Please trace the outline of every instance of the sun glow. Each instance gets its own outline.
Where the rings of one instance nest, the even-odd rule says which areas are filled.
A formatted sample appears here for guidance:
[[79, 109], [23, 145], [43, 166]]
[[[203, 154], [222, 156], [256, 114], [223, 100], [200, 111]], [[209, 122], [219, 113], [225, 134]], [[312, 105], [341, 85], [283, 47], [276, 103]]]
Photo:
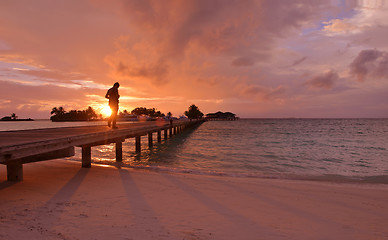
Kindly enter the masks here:
[[111, 110], [109, 106], [105, 106], [101, 108], [100, 113], [105, 117], [109, 117], [111, 114]]

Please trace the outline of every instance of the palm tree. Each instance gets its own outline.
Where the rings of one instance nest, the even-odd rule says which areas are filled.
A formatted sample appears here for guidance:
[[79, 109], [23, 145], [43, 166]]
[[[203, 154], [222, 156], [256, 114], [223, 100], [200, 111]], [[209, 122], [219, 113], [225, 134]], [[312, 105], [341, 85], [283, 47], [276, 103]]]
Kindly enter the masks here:
[[51, 115], [55, 114], [56, 116], [58, 112], [58, 111], [57, 107], [53, 107], [55, 108], [52, 108]]
[[89, 120], [97, 118], [97, 114], [95, 112], [92, 107], [89, 106], [87, 110], [86, 109], [87, 119]]
[[52, 114], [57, 115], [62, 115], [66, 112], [65, 111], [63, 107], [56, 108], [58, 107], [54, 107], [51, 112], [51, 116]]
[[61, 115], [65, 114], [66, 111], [65, 110], [63, 107], [59, 107], [58, 109], [59, 113], [59, 115]]

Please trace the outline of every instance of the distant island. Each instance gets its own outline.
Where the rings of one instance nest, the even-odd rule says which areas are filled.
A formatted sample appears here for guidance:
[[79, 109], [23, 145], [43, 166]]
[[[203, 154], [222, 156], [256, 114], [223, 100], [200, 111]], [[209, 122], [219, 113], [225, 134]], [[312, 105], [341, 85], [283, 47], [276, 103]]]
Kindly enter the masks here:
[[219, 111], [215, 113], [210, 113], [206, 114], [206, 115], [205, 119], [210, 120], [237, 120], [240, 118], [236, 117], [236, 114], [229, 112], [223, 112]]
[[10, 116], [4, 116], [4, 117], [0, 119], [0, 121], [34, 121], [34, 120], [30, 118], [26, 119], [19, 119], [17, 115], [14, 113]]

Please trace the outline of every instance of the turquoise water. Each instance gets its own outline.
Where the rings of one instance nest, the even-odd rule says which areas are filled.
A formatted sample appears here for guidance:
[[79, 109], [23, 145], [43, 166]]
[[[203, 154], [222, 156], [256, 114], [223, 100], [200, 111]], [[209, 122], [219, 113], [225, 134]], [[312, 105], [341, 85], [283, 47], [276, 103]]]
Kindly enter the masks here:
[[[388, 182], [388, 119], [258, 119], [244, 120], [236, 121], [216, 121], [206, 122], [195, 129], [187, 131], [149, 149], [147, 147], [148, 139], [143, 137], [143, 150], [140, 155], [135, 153], [134, 139], [129, 139], [123, 144], [124, 166], [156, 169], [157, 170], [248, 177], [288, 178], [345, 181], [350, 181]], [[93, 152], [95, 163], [115, 164], [114, 153], [114, 145], [96, 147]]]
[[[206, 122], [194, 129], [187, 130], [159, 144], [155, 142], [153, 148], [148, 149], [148, 138], [142, 136], [142, 151], [139, 155], [135, 151], [134, 139], [127, 139], [123, 144], [123, 163], [115, 163], [115, 153], [113, 144], [92, 148], [92, 158], [95, 163], [137, 168], [145, 168], [160, 171], [165, 171], [246, 177], [309, 179], [337, 181], [361, 181], [377, 183], [388, 183], [388, 119], [242, 119], [238, 121], [216, 121]], [[80, 149], [76, 147], [76, 155], [69, 160], [80, 161], [81, 157]]]

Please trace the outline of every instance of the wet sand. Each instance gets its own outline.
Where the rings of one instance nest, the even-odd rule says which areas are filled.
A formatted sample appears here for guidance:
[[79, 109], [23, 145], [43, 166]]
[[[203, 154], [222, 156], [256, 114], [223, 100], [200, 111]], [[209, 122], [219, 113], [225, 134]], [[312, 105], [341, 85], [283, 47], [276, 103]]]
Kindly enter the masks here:
[[388, 239], [388, 185], [380, 184], [360, 184], [315, 182], [307, 181], [209, 176], [189, 174], [168, 173], [134, 169], [120, 169], [93, 165], [91, 169], [82, 169], [80, 162], [61, 160], [24, 164], [24, 181], [16, 183], [6, 182], [6, 167], [0, 164], [0, 239]]

